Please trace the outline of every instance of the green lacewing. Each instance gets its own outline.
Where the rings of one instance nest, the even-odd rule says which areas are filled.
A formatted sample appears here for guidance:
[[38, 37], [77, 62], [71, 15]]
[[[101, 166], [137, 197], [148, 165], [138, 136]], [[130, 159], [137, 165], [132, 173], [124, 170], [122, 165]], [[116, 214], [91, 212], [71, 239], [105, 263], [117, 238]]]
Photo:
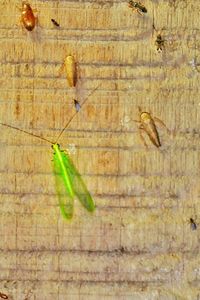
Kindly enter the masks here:
[[[53, 172], [55, 176], [56, 191], [57, 191], [61, 213], [64, 218], [69, 220], [73, 217], [74, 205], [74, 198], [77, 197], [83, 206], [87, 211], [92, 212], [95, 210], [95, 205], [94, 201], [83, 180], [80, 174], [74, 165], [67, 152], [61, 150], [58, 141], [61, 136], [65, 130], [79, 111], [80, 110], [76, 111], [69, 120], [58, 136], [55, 143], [43, 137], [8, 124], [2, 123], [0, 121], [0, 125], [5, 126], [9, 128], [17, 130], [45, 141], [51, 144], [54, 151], [53, 156]], [[99, 84], [88, 96], [82, 103], [81, 108], [88, 98], [96, 91], [99, 86]]]

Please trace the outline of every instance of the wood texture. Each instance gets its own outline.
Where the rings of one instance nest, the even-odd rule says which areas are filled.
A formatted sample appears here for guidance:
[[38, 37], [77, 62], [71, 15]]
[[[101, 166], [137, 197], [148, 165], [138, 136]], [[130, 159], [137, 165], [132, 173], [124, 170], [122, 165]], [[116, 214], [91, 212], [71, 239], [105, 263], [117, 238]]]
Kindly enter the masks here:
[[[84, 211], [77, 200], [74, 219], [69, 223], [65, 222], [60, 215], [51, 166], [52, 150], [48, 143], [4, 127], [0, 127], [1, 140], [0, 171], [0, 290], [14, 300], [95, 300], [196, 300], [200, 299], [199, 210], [200, 162], [199, 115], [200, 105], [198, 92], [200, 75], [199, 32], [199, 18], [200, 4], [193, 0], [143, 1], [148, 13], [143, 17], [131, 11], [125, 1], [36, 1], [30, 4], [39, 10], [37, 29], [30, 33], [24, 30], [17, 24], [20, 14], [16, 6], [16, 1], [1, 1], [0, 36], [0, 121], [54, 140], [74, 111], [73, 97], [81, 101], [101, 82], [100, 88], [91, 97], [59, 140], [63, 149], [69, 149], [72, 159], [83, 176], [95, 200], [97, 207], [95, 214], [91, 216]], [[160, 150], [154, 147], [146, 136], [147, 150], [139, 138], [138, 124], [133, 121], [139, 118], [138, 106], [163, 120], [174, 134], [169, 136], [164, 129], [158, 127], [162, 145]], [[72, 54], [78, 63], [78, 85], [76, 89], [67, 88], [65, 75], [59, 76], [59, 70], [65, 57]], [[153, 23], [158, 30], [163, 29], [163, 37], [166, 41], [164, 52], [157, 53], [155, 44], [156, 34], [152, 27]], [[197, 231], [192, 231], [189, 222], [191, 216], [197, 223]], [[51, 21], [52, 17], [60, 24], [60, 28], [55, 27]]]

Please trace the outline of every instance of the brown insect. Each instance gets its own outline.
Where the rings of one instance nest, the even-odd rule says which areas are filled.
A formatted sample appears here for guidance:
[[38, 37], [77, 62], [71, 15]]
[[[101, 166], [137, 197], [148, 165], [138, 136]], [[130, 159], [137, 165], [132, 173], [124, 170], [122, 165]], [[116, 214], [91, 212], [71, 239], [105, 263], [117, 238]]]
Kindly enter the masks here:
[[60, 72], [64, 72], [62, 71], [65, 70], [67, 80], [69, 87], [75, 87], [77, 82], [77, 72], [76, 63], [74, 57], [71, 55], [70, 55], [66, 57], [62, 66]]
[[140, 136], [145, 146], [148, 147], [144, 138], [142, 134], [143, 131], [145, 131], [151, 141], [157, 148], [161, 147], [160, 137], [159, 136], [157, 128], [155, 124], [155, 122], [157, 122], [161, 125], [166, 128], [169, 133], [170, 131], [166, 126], [160, 119], [156, 117], [152, 117], [152, 115], [148, 112], [143, 112], [139, 106], [140, 117], [140, 121], [135, 121], [139, 123], [140, 123], [139, 129], [140, 131]]
[[134, 10], [132, 11], [136, 11], [141, 15], [143, 15], [143, 13], [147, 13], [147, 9], [146, 8], [142, 3], [138, 2], [137, 2], [130, 0], [128, 6]]
[[[157, 34], [155, 42], [155, 44], [157, 48], [158, 53], [159, 52], [162, 52], [165, 45], [165, 41], [162, 37], [161, 33], [164, 28]], [[157, 31], [154, 25], [153, 23], [153, 28], [156, 32]]]
[[36, 12], [37, 10], [32, 9], [30, 5], [27, 1], [22, 1], [22, 6], [23, 7], [19, 8], [21, 12], [21, 16], [20, 21], [23, 25], [28, 31], [32, 31], [35, 27], [37, 18], [34, 14], [33, 12], [35, 11]]
[[161, 34], [158, 34], [155, 42], [157, 46], [157, 50], [158, 52], [162, 52], [164, 45], [165, 40], [163, 39], [162, 38]]
[[51, 19], [52, 23], [56, 26], [59, 27], [60, 25], [55, 19]]

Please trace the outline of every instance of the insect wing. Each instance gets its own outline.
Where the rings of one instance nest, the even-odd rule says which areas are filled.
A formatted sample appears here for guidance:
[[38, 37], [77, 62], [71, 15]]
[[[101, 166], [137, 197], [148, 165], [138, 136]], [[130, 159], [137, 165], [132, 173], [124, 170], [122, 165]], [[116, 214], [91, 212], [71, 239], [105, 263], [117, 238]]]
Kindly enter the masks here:
[[75, 60], [73, 56], [70, 55], [66, 57], [65, 61], [66, 75], [69, 86], [70, 87], [75, 87], [77, 82], [77, 73], [76, 64]]
[[196, 230], [197, 229], [197, 225], [195, 223], [191, 223], [191, 228], [192, 230]]
[[194, 230], [198, 229], [197, 228], [197, 226], [194, 220], [192, 219], [194, 218], [190, 218], [191, 229]]
[[[60, 153], [62, 160], [58, 157], [55, 152], [53, 159], [53, 169], [55, 177], [56, 188], [57, 194], [58, 192], [59, 204], [62, 214], [65, 219], [70, 219], [73, 217], [74, 203], [74, 193], [72, 189], [72, 178], [71, 173], [69, 174], [68, 170], [65, 165], [66, 155], [64, 152], [60, 152]], [[70, 186], [71, 184], [71, 188], [70, 190]]]
[[66, 155], [66, 168], [68, 169], [69, 175], [72, 181], [72, 184], [74, 192], [77, 197], [81, 203], [89, 212], [93, 212], [95, 209], [95, 205], [93, 200], [82, 178], [80, 174], [67, 154]]
[[157, 129], [155, 124], [153, 120], [150, 120], [149, 124], [145, 126], [145, 130], [153, 144], [157, 147], [161, 147], [161, 144]]
[[74, 100], [74, 103], [76, 111], [79, 112], [81, 108], [81, 107], [78, 101], [76, 100]]

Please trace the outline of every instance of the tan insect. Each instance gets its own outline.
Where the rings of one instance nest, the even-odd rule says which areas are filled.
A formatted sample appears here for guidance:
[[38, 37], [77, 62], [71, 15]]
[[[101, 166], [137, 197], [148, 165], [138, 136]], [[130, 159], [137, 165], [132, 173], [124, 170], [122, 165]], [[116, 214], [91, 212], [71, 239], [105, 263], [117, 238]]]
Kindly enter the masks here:
[[23, 25], [28, 31], [32, 31], [35, 27], [37, 21], [37, 17], [33, 13], [38, 11], [36, 9], [32, 9], [30, 4], [26, 1], [22, 1], [22, 7], [18, 9], [21, 11], [21, 16], [20, 21]]
[[71, 55], [70, 55], [66, 57], [62, 66], [60, 70], [60, 74], [61, 73], [65, 70], [67, 80], [69, 87], [75, 87], [77, 82], [77, 68], [75, 60], [73, 56]]
[[157, 128], [155, 124], [155, 122], [157, 122], [168, 130], [168, 134], [170, 131], [166, 126], [163, 121], [156, 117], [152, 117], [152, 115], [148, 112], [143, 112], [139, 106], [140, 117], [140, 121], [138, 121], [134, 120], [139, 123], [140, 123], [139, 129], [140, 131], [140, 136], [145, 146], [148, 147], [144, 138], [142, 134], [143, 131], [146, 132], [146, 133], [151, 141], [157, 148], [161, 147], [160, 137], [159, 136]]

